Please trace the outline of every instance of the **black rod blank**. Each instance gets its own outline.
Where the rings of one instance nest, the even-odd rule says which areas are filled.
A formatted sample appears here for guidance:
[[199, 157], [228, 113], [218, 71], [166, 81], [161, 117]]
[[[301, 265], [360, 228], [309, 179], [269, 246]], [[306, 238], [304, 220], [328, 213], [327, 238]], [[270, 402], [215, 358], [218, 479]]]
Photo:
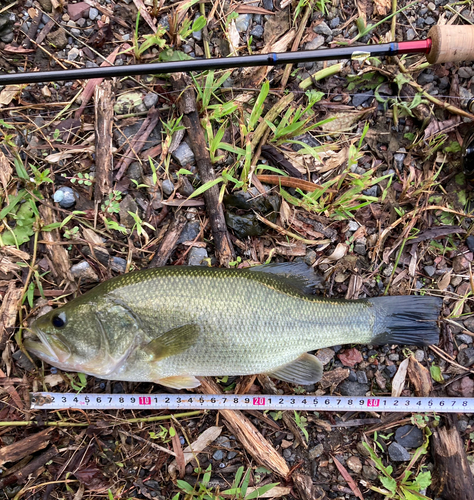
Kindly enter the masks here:
[[132, 65], [100, 67], [53, 71], [4, 74], [0, 74], [0, 85], [29, 84], [47, 82], [100, 78], [121, 77], [140, 75], [160, 74], [197, 71], [229, 69], [243, 67], [268, 66], [303, 63], [328, 60], [349, 59], [359, 54], [367, 54], [371, 56], [387, 56], [400, 54], [399, 45], [396, 41], [391, 43], [360, 46], [352, 46], [304, 51], [264, 54], [223, 58], [200, 59]]

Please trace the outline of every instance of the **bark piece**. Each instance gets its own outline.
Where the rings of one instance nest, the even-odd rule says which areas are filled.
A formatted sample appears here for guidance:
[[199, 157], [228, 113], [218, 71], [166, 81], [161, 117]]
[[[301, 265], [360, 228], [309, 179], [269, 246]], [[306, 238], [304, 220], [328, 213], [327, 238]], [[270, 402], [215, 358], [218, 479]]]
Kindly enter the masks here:
[[[100, 85], [104, 78], [96, 78], [88, 81], [81, 96], [82, 100], [80, 107], [76, 110], [75, 115], [76, 119], [80, 118], [81, 115], [93, 94], [94, 94], [95, 88]], [[101, 63], [101, 67], [110, 66], [114, 64], [116, 57], [121, 50], [122, 46], [118, 46], [112, 53], [110, 53], [106, 60]]]
[[149, 266], [150, 268], [155, 267], [162, 267], [167, 263], [187, 222], [185, 216], [180, 212], [178, 212], [175, 217], [154, 256]]
[[7, 341], [14, 330], [17, 315], [22, 294], [22, 289], [16, 287], [14, 282], [10, 282], [7, 290], [0, 305], [0, 351], [4, 350]]
[[[178, 103], [179, 112], [183, 115], [183, 122], [186, 127], [191, 140], [191, 146], [195, 157], [197, 169], [202, 183], [203, 184], [216, 179], [216, 175], [211, 163], [203, 131], [200, 122], [196, 106], [196, 100], [190, 77], [183, 73], [179, 73], [171, 76], [173, 83], [173, 87], [181, 93]], [[222, 203], [219, 203], [219, 187], [216, 185], [204, 192], [205, 203], [216, 248], [216, 253], [221, 266], [227, 267], [234, 254], [232, 243], [226, 225]]]
[[129, 166], [134, 160], [139, 158], [138, 154], [140, 153], [148, 138], [158, 123], [159, 117], [159, 109], [151, 108], [149, 113], [133, 140], [130, 142], [129, 148], [116, 167], [118, 171], [116, 175], [116, 180], [119, 181], [123, 176]]
[[[222, 415], [231, 431], [237, 438], [248, 452], [257, 462], [273, 471], [282, 477], [287, 477], [290, 471], [286, 462], [246, 417], [240, 411], [224, 410], [220, 410], [220, 414]], [[200, 377], [201, 385], [200, 390], [206, 394], [221, 394], [222, 392], [215, 382], [211, 378]]]
[[27, 480], [30, 475], [50, 461], [52, 458], [58, 454], [58, 450], [54, 445], [47, 450], [39, 456], [30, 461], [27, 465], [14, 473], [0, 480], [0, 489], [3, 490], [3, 488], [11, 484], [21, 484]]
[[114, 99], [111, 81], [105, 80], [102, 84], [97, 86], [95, 90], [95, 140], [96, 162], [95, 202], [98, 203], [111, 192], [113, 180], [112, 174], [113, 166], [112, 141], [113, 111]]
[[33, 434], [21, 440], [10, 445], [5, 446], [0, 449], [0, 466], [8, 462], [15, 462], [42, 449], [46, 448], [49, 443], [53, 429], [51, 428], [47, 428], [35, 434]]
[[429, 370], [422, 365], [411, 355], [409, 359], [408, 371], [408, 375], [410, 380], [414, 387], [416, 396], [429, 397], [431, 392], [433, 388], [431, 376]]
[[325, 493], [320, 487], [313, 485], [311, 478], [307, 475], [299, 473], [293, 473], [291, 477], [292, 477], [294, 485], [299, 494], [299, 498], [302, 500], [321, 500], [325, 498]]
[[[51, 231], [46, 231], [42, 232], [42, 238], [46, 245], [46, 251], [53, 265], [51, 268], [52, 273], [54, 277], [58, 278], [58, 282], [66, 281], [68, 283], [74, 283], [74, 280], [70, 271], [70, 263], [67, 251], [64, 247], [58, 244], [61, 240], [58, 228]], [[40, 205], [39, 211], [45, 225], [48, 225], [57, 222], [53, 214], [51, 207], [44, 205]]]
[[436, 473], [433, 474], [432, 493], [429, 498], [438, 497], [449, 500], [474, 500], [474, 480], [469, 465], [463, 443], [459, 433], [452, 420], [448, 420], [448, 425], [440, 428], [434, 429], [432, 439], [432, 444], [431, 449], [434, 456]]

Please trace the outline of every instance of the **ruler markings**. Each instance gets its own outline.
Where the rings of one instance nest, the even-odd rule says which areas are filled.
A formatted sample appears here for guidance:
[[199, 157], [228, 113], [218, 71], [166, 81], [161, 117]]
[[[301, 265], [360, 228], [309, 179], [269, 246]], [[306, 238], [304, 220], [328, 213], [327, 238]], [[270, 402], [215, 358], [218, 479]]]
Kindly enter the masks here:
[[239, 410], [251, 409], [270, 410], [347, 411], [359, 410], [372, 411], [403, 412], [474, 413], [474, 398], [424, 397], [362, 397], [298, 395], [291, 396], [269, 395], [239, 395], [231, 394], [227, 395], [171, 394], [134, 394], [130, 395], [122, 394], [85, 394], [38, 392], [30, 393], [31, 409], [99, 409], [103, 410], [122, 409], [163, 409], [218, 410], [222, 409]]

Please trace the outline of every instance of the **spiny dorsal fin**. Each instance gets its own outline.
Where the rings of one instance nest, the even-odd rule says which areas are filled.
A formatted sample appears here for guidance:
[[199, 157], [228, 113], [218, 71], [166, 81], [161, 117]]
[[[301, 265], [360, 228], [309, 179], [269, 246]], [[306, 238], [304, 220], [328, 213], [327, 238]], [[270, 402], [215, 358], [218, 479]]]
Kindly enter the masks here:
[[313, 287], [315, 287], [321, 284], [323, 280], [312, 268], [303, 262], [294, 263], [290, 263], [271, 263], [253, 267], [248, 269], [250, 272], [264, 273], [268, 273], [273, 275], [281, 281], [304, 293], [309, 293]]
[[153, 340], [142, 349], [150, 355], [152, 361], [157, 361], [161, 359], [181, 353], [190, 348], [196, 341], [200, 332], [198, 325], [188, 324], [170, 330], [159, 337]]
[[268, 375], [286, 382], [302, 385], [308, 385], [316, 383], [322, 378], [323, 372], [323, 364], [313, 355], [305, 353], [294, 361], [275, 370], [268, 373]]

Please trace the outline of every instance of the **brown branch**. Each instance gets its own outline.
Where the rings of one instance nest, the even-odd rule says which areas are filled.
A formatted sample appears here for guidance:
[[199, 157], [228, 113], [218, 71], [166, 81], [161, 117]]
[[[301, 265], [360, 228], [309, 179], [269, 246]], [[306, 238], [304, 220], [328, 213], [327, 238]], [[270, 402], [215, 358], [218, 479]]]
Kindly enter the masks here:
[[[178, 108], [183, 117], [183, 122], [186, 127], [191, 140], [191, 145], [195, 158], [197, 168], [202, 184], [204, 184], [216, 178], [215, 172], [212, 166], [203, 131], [200, 122], [199, 115], [197, 111], [195, 94], [191, 86], [191, 80], [185, 73], [179, 73], [171, 76], [175, 90], [182, 91], [178, 101]], [[204, 192], [204, 197], [209, 218], [212, 233], [214, 238], [217, 256], [219, 260], [220, 265], [227, 267], [234, 254], [232, 245], [227, 228], [225, 220], [223, 207], [219, 200], [219, 189], [216, 185]]]

